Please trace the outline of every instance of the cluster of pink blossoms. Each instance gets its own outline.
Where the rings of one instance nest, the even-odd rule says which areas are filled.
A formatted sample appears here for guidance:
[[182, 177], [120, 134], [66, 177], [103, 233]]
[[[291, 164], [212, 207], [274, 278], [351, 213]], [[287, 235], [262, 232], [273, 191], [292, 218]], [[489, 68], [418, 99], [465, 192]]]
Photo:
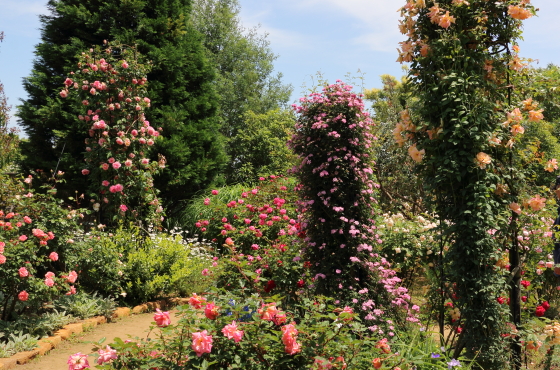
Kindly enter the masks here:
[[[136, 61], [113, 60], [110, 46], [100, 54], [93, 50], [83, 53], [78, 64], [79, 69], [66, 78], [60, 96], [66, 98], [73, 89], [80, 97], [85, 108], [84, 114], [78, 116], [89, 136], [85, 141], [85, 160], [88, 167], [82, 170], [82, 175], [93, 175], [101, 184], [95, 188], [99, 198], [92, 201], [95, 212], [104, 210], [133, 218], [140, 214], [147, 214], [156, 222], [162, 210], [153, 187], [153, 179], [145, 173], [152, 174], [165, 166], [165, 158], [161, 156], [159, 161], [151, 162], [148, 158], [149, 149], [160, 135], [162, 128], [152, 128], [143, 111], [151, 105], [150, 99], [144, 95], [146, 91], [146, 68]], [[125, 48], [120, 55], [132, 55]], [[139, 204], [132, 209], [130, 204]]]

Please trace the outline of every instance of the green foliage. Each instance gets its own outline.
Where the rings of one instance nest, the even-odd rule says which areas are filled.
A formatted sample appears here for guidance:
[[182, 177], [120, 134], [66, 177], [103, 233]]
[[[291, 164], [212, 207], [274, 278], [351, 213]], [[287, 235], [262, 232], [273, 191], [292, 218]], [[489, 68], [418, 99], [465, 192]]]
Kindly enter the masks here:
[[[517, 143], [523, 117], [511, 108], [510, 75], [521, 69], [519, 57], [511, 47], [520, 36], [521, 22], [508, 14], [508, 6], [522, 6], [529, 16], [534, 12], [532, 6], [516, 1], [505, 2], [471, 1], [460, 4], [445, 0], [402, 9], [401, 31], [408, 36], [408, 40], [402, 43], [399, 60], [412, 63], [408, 77], [421, 103], [417, 110], [417, 115], [406, 115], [399, 124], [399, 137], [403, 131], [410, 142], [409, 152], [421, 165], [427, 192], [435, 195], [430, 199], [440, 221], [442, 244], [450, 241], [451, 247], [439, 262], [441, 282], [453, 287], [447, 294], [461, 311], [461, 323], [463, 330], [454, 349], [455, 356], [465, 350], [472, 359], [476, 355], [480, 366], [485, 369], [503, 369], [507, 359], [503, 334], [506, 309], [495, 300], [507, 286], [504, 271], [494, 268], [501, 246], [489, 230], [497, 229], [505, 232], [511, 215], [513, 220], [510, 226], [515, 229], [516, 215], [505, 209], [508, 200], [503, 191], [497, 191], [504, 182], [508, 184], [508, 190], [517, 196], [518, 172], [513, 168], [511, 146]], [[509, 234], [513, 245], [507, 247], [515, 251], [516, 234]], [[517, 266], [518, 261], [512, 261], [513, 268]]]
[[202, 246], [194, 246], [186, 242], [179, 236], [158, 235], [154, 238], [145, 240], [141, 247], [129, 250], [123, 268], [123, 288], [126, 292], [128, 301], [134, 303], [147, 302], [159, 298], [174, 296], [184, 296], [194, 292], [203, 292], [212, 284], [210, 279], [202, 275], [202, 271], [210, 266], [210, 260]]
[[402, 112], [408, 107], [412, 107], [420, 104], [411, 91], [411, 86], [404, 77], [400, 82], [395, 77], [388, 75], [381, 75], [382, 89], [369, 89], [364, 92], [365, 99], [371, 101], [374, 112], [372, 117], [376, 123], [372, 133], [378, 138], [374, 143], [374, 155], [375, 161], [374, 172], [376, 181], [379, 185], [379, 205], [384, 212], [401, 213], [410, 218], [422, 212], [427, 212], [426, 205], [423, 201], [426, 196], [421, 179], [415, 170], [414, 162], [410, 157], [402, 144], [398, 145], [393, 137], [393, 129], [401, 117]]
[[216, 119], [216, 97], [213, 85], [214, 72], [206, 59], [199, 33], [189, 24], [189, 0], [109, 0], [85, 2], [74, 0], [50, 0], [48, 5], [51, 14], [42, 16], [42, 41], [38, 44], [32, 74], [23, 82], [29, 97], [22, 105], [18, 114], [19, 122], [30, 139], [22, 147], [25, 169], [39, 169], [49, 174], [51, 170], [61, 170], [67, 173], [69, 183], [60, 189], [60, 195], [66, 197], [73, 194], [75, 189], [83, 194], [87, 184], [81, 172], [85, 140], [88, 136], [77, 123], [77, 116], [82, 113], [58, 95], [59, 86], [74, 67], [80, 52], [94, 46], [102, 45], [104, 40], [117, 41], [127, 45], [136, 45], [139, 52], [152, 61], [153, 67], [148, 77], [150, 84], [148, 95], [152, 102], [152, 121], [154, 127], [162, 127], [165, 134], [153, 152], [165, 155], [169, 165], [154, 181], [166, 203], [172, 204], [207, 186], [219, 172], [226, 159], [221, 142]]
[[85, 236], [73, 244], [71, 263], [81, 266], [80, 285], [86, 292], [92, 293], [96, 292], [103, 296], [109, 296], [131, 304], [138, 304], [161, 298], [173, 296], [184, 296], [195, 291], [201, 292], [212, 283], [200, 273], [211, 264], [203, 246], [198, 243], [194, 245], [185, 241], [178, 235], [172, 236], [164, 234], [146, 237], [138, 227], [125, 228], [121, 227], [112, 234], [97, 232]]
[[[255, 127], [255, 119], [262, 119], [268, 123], [277, 122], [287, 123], [288, 115], [279, 115], [274, 111], [284, 108], [291, 94], [291, 86], [282, 84], [280, 73], [274, 74], [273, 62], [277, 57], [272, 51], [266, 34], [260, 34], [258, 28], [247, 29], [243, 27], [239, 16], [240, 8], [238, 0], [194, 0], [193, 5], [192, 20], [195, 28], [202, 34], [207, 56], [217, 73], [215, 85], [218, 93], [220, 130], [226, 139], [226, 149], [229, 159], [225, 172], [225, 179], [227, 183], [245, 182], [254, 181], [254, 173], [264, 173], [258, 169], [250, 170], [255, 164], [254, 159], [262, 153], [260, 146], [251, 151], [251, 147], [243, 147], [240, 151], [237, 145], [239, 140], [236, 136], [245, 134], [250, 130], [254, 130], [254, 136], [267, 136], [272, 132], [279, 132], [276, 124], [268, 130], [265, 126]], [[280, 129], [279, 141], [286, 136], [285, 129]], [[239, 174], [240, 168], [246, 170]], [[240, 140], [245, 142], [248, 137]], [[274, 171], [268, 173], [280, 174]], [[263, 133], [257, 133], [263, 129]]]
[[[47, 312], [37, 316], [33, 315], [28, 317], [23, 316], [12, 322], [8, 322], [2, 321], [0, 325], [0, 333], [17, 333], [28, 334], [34, 337], [39, 337], [52, 336], [58, 330], [67, 324], [76, 321], [76, 318], [64, 312], [58, 312], [56, 309], [51, 312]], [[5, 335], [3, 339], [1, 334], [0, 337], [0, 341], [6, 341], [8, 345], [10, 341], [9, 336]]]
[[55, 309], [63, 310], [76, 317], [81, 319], [85, 319], [97, 316], [103, 316], [110, 320], [115, 309], [116, 309], [117, 305], [113, 298], [104, 298], [95, 294], [89, 294], [82, 292], [76, 294], [64, 296], [55, 301], [54, 304]]
[[17, 333], [11, 333], [8, 338], [8, 341], [4, 343], [0, 343], [0, 354], [1, 358], [5, 358], [10, 357], [15, 354], [19, 352], [30, 351], [34, 349], [37, 345], [38, 339], [30, 334]]
[[244, 127], [237, 132], [228, 142], [230, 156], [235, 159], [230, 164], [226, 175], [230, 182], [238, 183], [251, 182], [259, 177], [271, 175], [285, 174], [295, 165], [295, 157], [285, 144], [291, 136], [296, 119], [290, 111], [275, 109], [260, 115], [250, 110], [244, 114]]

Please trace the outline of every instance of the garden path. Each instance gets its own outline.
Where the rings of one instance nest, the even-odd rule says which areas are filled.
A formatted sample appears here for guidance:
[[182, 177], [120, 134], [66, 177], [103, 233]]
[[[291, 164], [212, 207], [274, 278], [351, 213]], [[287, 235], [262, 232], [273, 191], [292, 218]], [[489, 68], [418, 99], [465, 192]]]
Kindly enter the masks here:
[[[67, 361], [70, 355], [78, 352], [91, 354], [93, 345], [92, 342], [96, 342], [105, 336], [106, 340], [103, 344], [108, 344], [112, 342], [114, 338], [119, 337], [124, 340], [137, 337], [143, 338], [147, 337], [149, 328], [153, 321], [153, 313], [145, 313], [122, 318], [115, 322], [104, 324], [97, 326], [90, 331], [76, 334], [67, 340], [62, 342], [58, 347], [54, 349], [47, 355], [36, 358], [26, 365], [17, 366], [14, 370], [64, 370], [68, 369]], [[170, 310], [170, 314], [172, 323], [176, 323], [177, 319], [175, 316], [176, 310]], [[88, 358], [92, 369], [96, 368], [93, 356]], [[157, 329], [150, 333], [150, 337], [157, 335], [158, 331]]]

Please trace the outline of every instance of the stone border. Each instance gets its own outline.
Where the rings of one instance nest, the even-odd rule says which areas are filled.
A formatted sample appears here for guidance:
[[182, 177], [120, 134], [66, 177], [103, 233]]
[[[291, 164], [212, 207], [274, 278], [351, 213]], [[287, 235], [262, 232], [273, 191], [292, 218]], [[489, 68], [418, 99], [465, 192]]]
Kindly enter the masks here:
[[[73, 334], [83, 333], [84, 328], [90, 328], [108, 322], [104, 316], [100, 316], [84, 320], [80, 322], [67, 325], [55, 332], [53, 336], [39, 340], [36, 348], [30, 351], [20, 352], [8, 358], [0, 358], [0, 370], [14, 369], [19, 364], [25, 364], [36, 357], [45, 355], [51, 350], [59, 345], [62, 341], [67, 339]], [[133, 314], [137, 314], [153, 312], [157, 309], [162, 309], [174, 306], [183, 305], [188, 303], [188, 298], [173, 298], [166, 300], [162, 300], [151, 302], [136, 306], [131, 309], [127, 307], [120, 307], [115, 310], [112, 316], [113, 319], [127, 317]]]

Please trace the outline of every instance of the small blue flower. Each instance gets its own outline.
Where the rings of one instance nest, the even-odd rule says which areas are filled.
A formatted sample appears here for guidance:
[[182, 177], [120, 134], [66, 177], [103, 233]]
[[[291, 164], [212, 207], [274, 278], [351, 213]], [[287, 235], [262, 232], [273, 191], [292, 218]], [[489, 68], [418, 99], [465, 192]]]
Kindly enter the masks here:
[[442, 356], [438, 353], [431, 353], [431, 358], [439, 358]]

